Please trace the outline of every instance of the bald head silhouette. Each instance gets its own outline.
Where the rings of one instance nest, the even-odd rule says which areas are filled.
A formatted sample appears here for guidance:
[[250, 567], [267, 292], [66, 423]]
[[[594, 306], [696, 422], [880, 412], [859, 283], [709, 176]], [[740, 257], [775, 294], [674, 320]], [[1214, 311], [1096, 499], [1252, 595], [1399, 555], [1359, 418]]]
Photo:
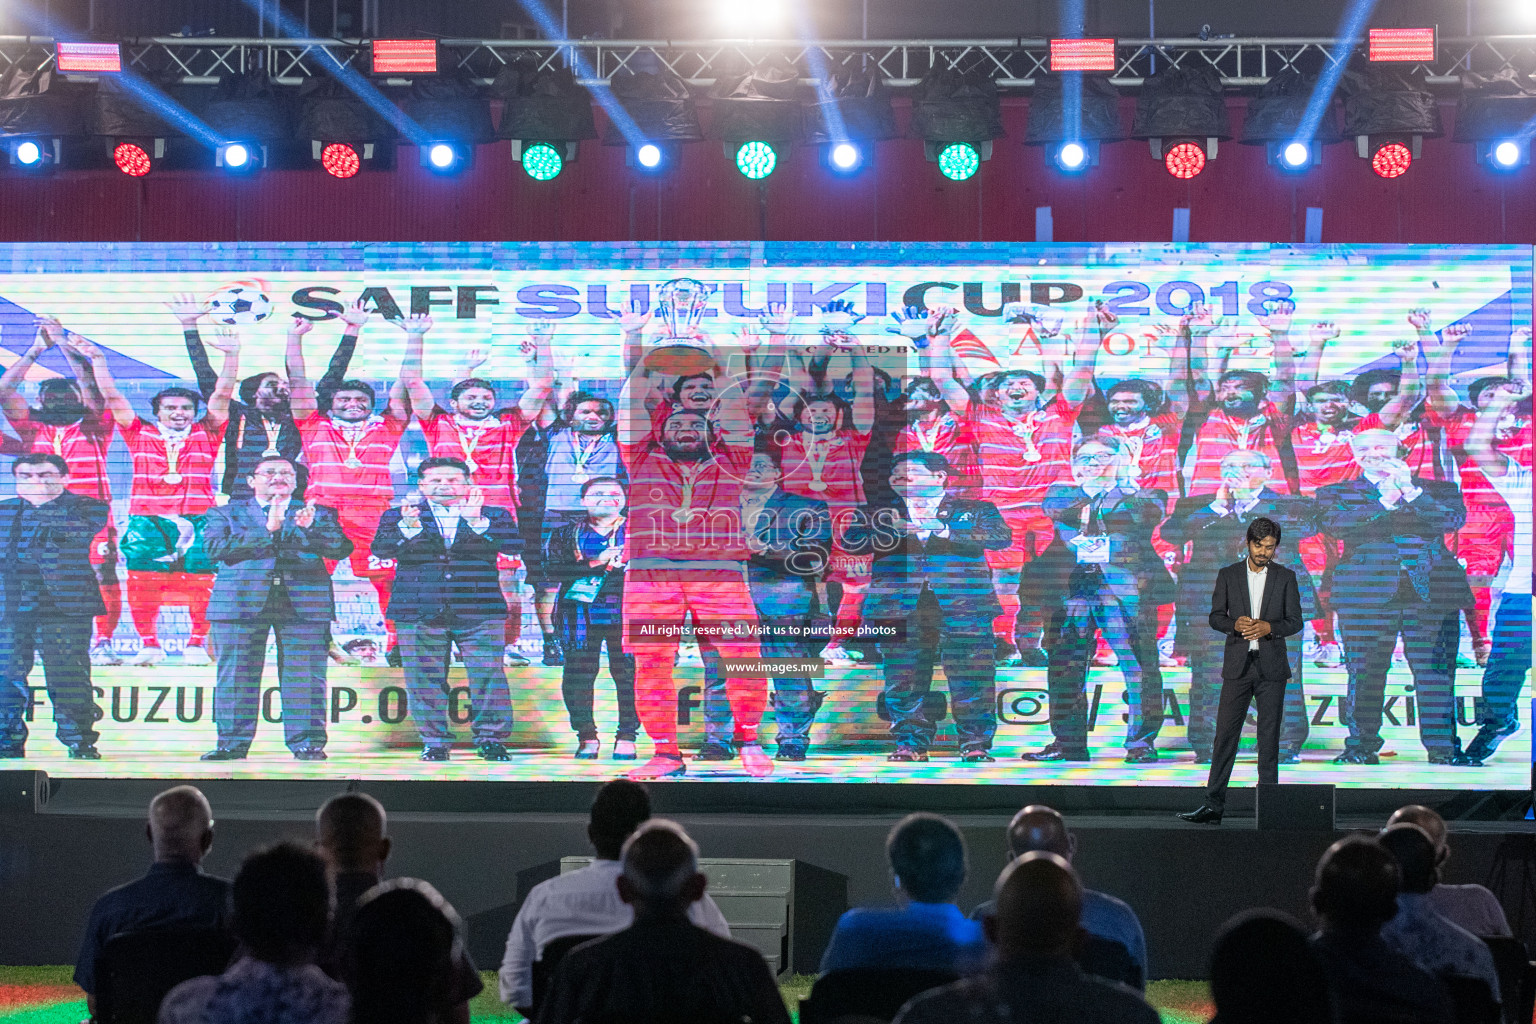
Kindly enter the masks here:
[[1068, 954], [1078, 933], [1083, 897], [1082, 886], [1069, 862], [1058, 854], [1035, 850], [1018, 858], [1004, 868], [995, 886], [993, 916], [984, 921], [988, 937], [1003, 956], [1044, 956]]
[[1401, 878], [1401, 890], [1405, 893], [1422, 894], [1430, 892], [1439, 880], [1435, 845], [1425, 830], [1416, 825], [1404, 822], [1390, 826], [1382, 831], [1376, 840], [1397, 860]]
[[203, 793], [194, 786], [184, 785], [167, 789], [156, 796], [149, 805], [147, 831], [156, 861], [177, 861], [198, 863], [211, 847], [213, 838], [213, 823], [210, 805]]
[[1031, 852], [1046, 852], [1053, 853], [1070, 862], [1075, 852], [1075, 838], [1067, 827], [1063, 817], [1057, 810], [1045, 805], [1029, 805], [1018, 812], [1011, 821], [1008, 830], [1009, 849], [1013, 857], [1020, 857]]
[[1334, 843], [1319, 861], [1311, 896], [1313, 910], [1321, 920], [1324, 930], [1340, 930], [1376, 932], [1396, 915], [1400, 876], [1399, 867], [1392, 855], [1375, 840], [1361, 836], [1351, 836]]
[[1450, 856], [1447, 841], [1447, 828], [1443, 817], [1431, 808], [1423, 805], [1407, 805], [1394, 812], [1387, 822], [1387, 827], [1403, 824], [1417, 825], [1428, 835], [1436, 850], [1437, 863], [1443, 863]]
[[387, 817], [383, 806], [374, 798], [363, 793], [351, 792], [333, 797], [320, 808], [316, 816], [316, 844], [320, 853], [336, 872], [379, 872], [391, 849], [391, 843], [387, 836]]

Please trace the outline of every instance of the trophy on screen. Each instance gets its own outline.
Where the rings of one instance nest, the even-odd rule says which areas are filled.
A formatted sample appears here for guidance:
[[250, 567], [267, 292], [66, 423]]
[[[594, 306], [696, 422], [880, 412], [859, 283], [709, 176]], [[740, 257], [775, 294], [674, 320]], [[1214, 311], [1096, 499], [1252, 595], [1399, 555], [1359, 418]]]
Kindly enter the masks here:
[[665, 372], [679, 375], [708, 372], [715, 364], [709, 339], [700, 325], [713, 289], [700, 281], [690, 278], [676, 278], [663, 283], [657, 291], [656, 319], [661, 328], [652, 343], [652, 350], [647, 357], [647, 363]]

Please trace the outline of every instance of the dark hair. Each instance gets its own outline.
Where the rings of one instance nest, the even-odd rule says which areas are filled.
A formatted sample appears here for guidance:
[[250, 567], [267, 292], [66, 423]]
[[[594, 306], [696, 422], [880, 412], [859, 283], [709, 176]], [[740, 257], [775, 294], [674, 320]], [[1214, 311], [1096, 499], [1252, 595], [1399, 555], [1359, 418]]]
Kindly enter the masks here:
[[181, 387], [170, 387], [159, 392], [151, 398], [150, 405], [153, 414], [158, 415], [161, 403], [165, 398], [180, 398], [192, 401], [194, 410], [203, 402], [202, 395], [190, 389]]
[[448, 1007], [460, 952], [458, 915], [430, 883], [403, 877], [385, 882], [369, 890], [358, 902], [347, 935], [343, 969], [352, 998], [352, 1020], [373, 1024], [428, 1024]]
[[951, 474], [953, 471], [950, 463], [946, 457], [940, 453], [914, 450], [899, 454], [892, 460], [891, 467], [892, 474], [902, 463], [913, 462], [925, 467], [930, 473], [940, 473]]
[[608, 476], [600, 476], [588, 479], [581, 487], [579, 496], [584, 498], [592, 487], [602, 484], [614, 484], [627, 491], [622, 480], [616, 477]]
[[484, 378], [474, 377], [469, 377], [455, 383], [451, 388], [449, 394], [450, 401], [457, 400], [463, 392], [471, 388], [483, 388], [490, 391], [495, 395], [496, 389], [493, 384]]
[[648, 790], [642, 785], [625, 779], [614, 779], [600, 787], [591, 805], [588, 834], [599, 857], [608, 860], [616, 860], [620, 858], [625, 840], [644, 822], [650, 819], [652, 811]]
[[1315, 396], [1322, 393], [1337, 394], [1346, 398], [1350, 397], [1350, 385], [1343, 381], [1331, 380], [1314, 384], [1307, 388], [1304, 393], [1309, 402], [1315, 400]]
[[378, 642], [374, 638], [368, 637], [360, 637], [347, 641], [341, 645], [342, 649], [350, 653], [359, 650], [368, 645], [372, 645], [377, 649]]
[[345, 391], [354, 391], [366, 394], [371, 405], [376, 401], [376, 393], [373, 385], [358, 379], [346, 379], [327, 391], [325, 398], [324, 406], [328, 412], [336, 394]]
[[62, 457], [53, 453], [34, 452], [20, 455], [14, 460], [12, 470], [14, 476], [18, 468], [24, 465], [49, 465], [55, 467], [62, 475], [69, 476], [69, 469], [67, 461]]
[[39, 398], [50, 392], [59, 391], [66, 392], [78, 400], [82, 393], [81, 385], [75, 380], [64, 378], [51, 378], [43, 381], [38, 385]]
[[419, 481], [426, 471], [437, 468], [449, 468], [458, 470], [464, 474], [466, 478], [472, 478], [472, 474], [467, 464], [463, 460], [445, 456], [434, 456], [422, 460], [415, 473]]
[[1372, 386], [1382, 383], [1390, 383], [1395, 389], [1401, 385], [1401, 374], [1399, 370], [1378, 367], [1373, 369], [1367, 370], [1356, 376], [1350, 386], [1350, 397], [1359, 403], [1367, 397]]
[[1439, 880], [1437, 853], [1433, 840], [1420, 826], [1405, 822], [1387, 827], [1378, 836], [1377, 840], [1397, 861], [1401, 875], [1401, 888], [1403, 892], [1421, 894], [1430, 892]]
[[816, 403], [829, 403], [835, 407], [838, 426], [846, 427], [850, 423], [852, 414], [851, 406], [840, 396], [831, 392], [819, 392], [807, 395], [798, 393], [792, 408], [792, 418], [797, 426], [804, 411], [809, 405]]
[[995, 387], [1002, 387], [1008, 379], [1015, 377], [1026, 377], [1033, 383], [1037, 391], [1043, 394], [1046, 388], [1046, 379], [1038, 373], [1024, 369], [1013, 369], [998, 373]]
[[1083, 436], [1073, 445], [1072, 452], [1074, 456], [1085, 446], [1091, 443], [1108, 448], [1118, 455], [1124, 452], [1125, 447], [1120, 438], [1112, 434], [1098, 432]]
[[232, 931], [257, 959], [272, 962], [287, 962], [310, 954], [325, 942], [331, 916], [332, 896], [325, 863], [318, 854], [292, 843], [280, 843], [247, 856], [234, 880], [232, 890]]
[[572, 393], [562, 405], [561, 416], [563, 422], [568, 423], [572, 422], [577, 408], [583, 403], [597, 403], [608, 420], [612, 422], [615, 417], [615, 406], [609, 399], [587, 391], [581, 390]]
[[1130, 378], [1116, 383], [1104, 390], [1106, 401], [1118, 392], [1131, 392], [1140, 394], [1150, 415], [1160, 412], [1165, 400], [1165, 394], [1163, 388], [1155, 383], [1137, 378]]
[[1355, 834], [1334, 843], [1320, 859], [1312, 892], [1312, 903], [1315, 910], [1335, 924], [1349, 928], [1377, 931], [1397, 913], [1396, 896], [1400, 886], [1400, 869], [1391, 854], [1375, 840]]
[[1219, 1020], [1228, 1024], [1291, 1024], [1301, 1021], [1328, 1024], [1336, 1020], [1325, 970], [1309, 943], [1306, 933], [1293, 918], [1274, 910], [1262, 909], [1244, 912], [1225, 923], [1214, 941], [1210, 965], [1211, 992]]
[[1268, 377], [1264, 374], [1256, 371], [1240, 370], [1228, 370], [1222, 374], [1218, 380], [1218, 386], [1232, 380], [1240, 380], [1247, 387], [1254, 392], [1257, 398], [1261, 398], [1266, 395], [1270, 385]]
[[673, 383], [671, 397], [673, 402], [680, 401], [682, 386], [690, 380], [701, 379], [709, 382], [713, 388], [715, 381], [714, 377], [707, 373], [694, 373], [678, 377]]
[[752, 456], [762, 455], [770, 458], [776, 469], [782, 473], [783, 447], [775, 442], [768, 435], [759, 435], [755, 440], [751, 452]]
[[282, 462], [287, 464], [297, 472], [298, 470], [298, 463], [293, 459], [287, 456], [281, 455], [263, 455], [252, 467], [250, 475], [255, 475], [256, 472], [262, 465], [273, 462]]
[[959, 891], [967, 874], [967, 857], [965, 844], [959, 829], [948, 819], [929, 813], [915, 813], [903, 818], [889, 833], [886, 844], [886, 853], [893, 872], [899, 880], [901, 889], [916, 901], [932, 903], [950, 902]]
[[279, 378], [280, 374], [270, 371], [266, 371], [248, 376], [241, 381], [239, 387], [240, 400], [247, 405], [254, 403], [255, 395], [264, 380], [269, 377], [274, 378]]
[[1282, 538], [1282, 528], [1278, 523], [1266, 517], [1257, 517], [1249, 523], [1246, 532], [1246, 540], [1250, 543], [1261, 542], [1268, 538], [1273, 537], [1278, 545]]
[[664, 416], [658, 429], [658, 433], [665, 430], [666, 425], [674, 418], [681, 416], [694, 416], [704, 420], [706, 429], [711, 429], [707, 414], [703, 411], [691, 408], [674, 408]]
[[1503, 385], [1511, 382], [1511, 378], [1504, 376], [1487, 376], [1474, 380], [1468, 387], [1468, 401], [1475, 408], [1482, 392], [1488, 388]]

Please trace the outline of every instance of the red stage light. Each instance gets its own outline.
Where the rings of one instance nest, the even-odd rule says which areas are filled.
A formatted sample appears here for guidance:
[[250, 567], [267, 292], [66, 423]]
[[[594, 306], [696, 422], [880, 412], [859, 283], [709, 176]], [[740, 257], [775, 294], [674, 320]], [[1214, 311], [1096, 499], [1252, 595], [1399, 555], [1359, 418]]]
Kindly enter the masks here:
[[1070, 71], [1094, 72], [1112, 72], [1116, 70], [1115, 43], [1114, 38], [1054, 38], [1049, 41], [1049, 63], [1052, 74]]
[[1374, 28], [1369, 31], [1369, 45], [1368, 54], [1370, 62], [1418, 61], [1434, 61], [1436, 54], [1436, 30], [1431, 28]]
[[361, 161], [356, 150], [350, 145], [343, 143], [331, 143], [323, 149], [321, 157], [322, 166], [332, 176], [343, 179], [352, 177], [358, 173], [361, 167]]
[[375, 40], [372, 45], [373, 53], [373, 70], [375, 74], [396, 73], [435, 73], [438, 69], [436, 39], [415, 39], [411, 40]]
[[122, 69], [120, 47], [117, 43], [58, 42], [56, 46], [56, 66], [60, 72], [94, 73], [119, 73]]
[[1371, 159], [1371, 167], [1378, 176], [1389, 179], [1401, 176], [1410, 168], [1413, 159], [1411, 151], [1407, 145], [1399, 142], [1388, 142], [1377, 148]]
[[150, 156], [143, 147], [133, 143], [124, 142], [115, 146], [113, 153], [114, 163], [121, 172], [130, 176], [141, 177], [149, 173], [152, 165]]
[[1206, 154], [1199, 144], [1187, 141], [1178, 143], [1167, 149], [1164, 156], [1165, 167], [1169, 174], [1179, 179], [1190, 179], [1200, 174], [1206, 163]]

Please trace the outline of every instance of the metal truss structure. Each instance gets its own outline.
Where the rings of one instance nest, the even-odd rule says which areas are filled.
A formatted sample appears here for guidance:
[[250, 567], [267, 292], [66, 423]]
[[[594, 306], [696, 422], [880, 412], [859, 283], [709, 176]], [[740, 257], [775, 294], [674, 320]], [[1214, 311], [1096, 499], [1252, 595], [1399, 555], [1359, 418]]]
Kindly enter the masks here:
[[[794, 67], [807, 82], [844, 70], [877, 73], [890, 87], [912, 86], [934, 69], [986, 74], [1004, 89], [1028, 89], [1049, 67], [1048, 40], [769, 41], [441, 40], [440, 66], [485, 83], [513, 61], [574, 68], [584, 85], [599, 85], [624, 72], [669, 69], [694, 86], [709, 86], [719, 77], [766, 65]], [[263, 71], [280, 83], [293, 84], [325, 72], [335, 62], [366, 72], [370, 64], [368, 40], [170, 37], [123, 41], [124, 66], [154, 81], [204, 85], [229, 74]], [[1155, 71], [1167, 66], [1216, 68], [1226, 86], [1252, 89], [1288, 68], [1313, 69], [1346, 61], [1362, 48], [1363, 40], [1256, 38], [1117, 40], [1114, 85], [1134, 88]], [[1397, 65], [1433, 85], [1455, 85], [1465, 71], [1490, 76], [1508, 68], [1524, 75], [1536, 67], [1536, 34], [1439, 40], [1435, 61]], [[0, 37], [0, 72], [24, 59], [52, 61], [52, 40], [29, 37]]]

